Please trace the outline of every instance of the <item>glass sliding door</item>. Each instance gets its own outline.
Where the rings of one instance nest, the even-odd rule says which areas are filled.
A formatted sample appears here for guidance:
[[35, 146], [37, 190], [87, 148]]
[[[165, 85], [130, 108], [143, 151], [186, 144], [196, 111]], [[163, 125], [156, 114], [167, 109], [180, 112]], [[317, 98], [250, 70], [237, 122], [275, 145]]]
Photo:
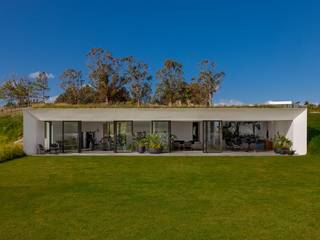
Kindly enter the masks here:
[[135, 139], [140, 139], [144, 138], [151, 133], [151, 122], [147, 121], [134, 121], [133, 124], [133, 132]]
[[160, 135], [162, 144], [163, 145], [162, 152], [169, 152], [171, 151], [170, 146], [170, 138], [171, 132], [170, 125], [171, 125], [169, 121], [153, 121], [152, 124], [152, 133]]
[[222, 121], [204, 121], [204, 152], [222, 152]]
[[103, 146], [103, 150], [106, 151], [113, 151], [114, 149], [114, 123], [112, 122], [105, 122], [103, 125], [103, 137], [101, 141]]
[[116, 146], [115, 151], [118, 152], [132, 152], [133, 148], [133, 136], [132, 121], [118, 121], [120, 122], [115, 122], [116, 126]]
[[52, 128], [51, 132], [52, 134], [50, 138], [51, 138], [51, 144], [52, 144], [57, 147], [57, 151], [62, 151], [63, 142], [62, 141], [62, 122], [60, 121], [52, 121], [51, 124], [51, 128]]
[[79, 122], [63, 122], [63, 151], [66, 152], [79, 152], [80, 148], [79, 147]]

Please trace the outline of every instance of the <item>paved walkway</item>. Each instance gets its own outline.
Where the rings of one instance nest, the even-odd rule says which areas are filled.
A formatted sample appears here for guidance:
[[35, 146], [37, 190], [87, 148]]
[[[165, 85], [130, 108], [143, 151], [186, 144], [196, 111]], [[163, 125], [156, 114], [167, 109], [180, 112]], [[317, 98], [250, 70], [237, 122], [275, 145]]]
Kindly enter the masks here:
[[68, 153], [50, 154], [46, 154], [44, 155], [66, 156], [156, 156], [209, 156], [279, 156], [272, 151], [262, 152], [245, 152], [227, 151], [220, 153], [204, 153], [201, 151], [177, 151], [169, 153], [154, 154], [146, 153], [141, 154], [136, 152], [128, 153], [118, 153], [103, 151], [87, 151], [89, 152], [73, 153]]

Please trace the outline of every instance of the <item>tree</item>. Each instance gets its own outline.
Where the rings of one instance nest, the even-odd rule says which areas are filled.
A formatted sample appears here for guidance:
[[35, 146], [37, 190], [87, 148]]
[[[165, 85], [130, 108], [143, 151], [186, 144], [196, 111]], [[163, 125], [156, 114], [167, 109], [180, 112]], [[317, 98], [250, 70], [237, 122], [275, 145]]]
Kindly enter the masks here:
[[94, 103], [96, 99], [96, 93], [94, 89], [89, 85], [85, 85], [83, 86], [82, 86], [79, 92], [80, 102], [81, 104], [85, 104]]
[[80, 103], [80, 91], [84, 83], [84, 81], [82, 78], [82, 72], [74, 69], [66, 69], [60, 77], [61, 81], [60, 85], [63, 90], [69, 94], [72, 94], [68, 97], [66, 96], [68, 100], [69, 104], [71, 102], [73, 102], [73, 104], [77, 104]]
[[213, 99], [214, 93], [216, 93], [220, 87], [222, 80], [225, 75], [225, 73], [224, 72], [220, 72], [216, 73], [215, 70], [216, 65], [208, 60], [204, 60], [200, 62], [200, 71], [199, 76], [197, 79], [197, 81], [200, 85], [206, 97], [205, 100], [206, 104], [211, 106], [213, 103]]
[[207, 97], [205, 93], [205, 91], [203, 91], [202, 86], [197, 82], [195, 82], [194, 80], [188, 85], [189, 103], [189, 104], [198, 105], [204, 105], [207, 103], [206, 98]]
[[37, 96], [40, 101], [44, 103], [49, 97], [47, 94], [49, 90], [48, 81], [48, 75], [46, 72], [42, 71], [43, 72], [38, 72], [40, 73], [36, 76], [34, 84], [34, 89]]
[[150, 99], [151, 91], [151, 87], [150, 83], [152, 78], [148, 71], [148, 65], [142, 62], [137, 61], [134, 57], [128, 57], [124, 59], [123, 59], [127, 64], [125, 76], [130, 86], [129, 88], [132, 101], [136, 103], [137, 103], [139, 107], [141, 103], [145, 103], [146, 102]]
[[89, 61], [88, 65], [89, 71], [90, 69], [89, 76], [91, 82], [97, 93], [98, 101], [107, 103], [114, 102], [122, 102], [128, 100], [128, 93], [126, 89], [129, 79], [124, 76], [123, 72], [123, 59], [114, 57], [111, 53], [106, 51], [101, 48], [92, 48], [87, 55]]
[[94, 103], [95, 101], [96, 93], [92, 87], [88, 85], [83, 85], [78, 91], [74, 89], [74, 86], [71, 86], [65, 90], [62, 94], [59, 95], [55, 101], [57, 103], [79, 104], [87, 104]]
[[182, 87], [184, 86], [183, 75], [182, 64], [178, 63], [177, 61], [171, 60], [165, 60], [164, 65], [161, 69], [157, 71], [156, 76], [159, 81], [160, 81], [157, 87], [156, 92], [156, 98], [159, 103], [172, 105], [174, 103], [180, 100], [181, 100]]
[[0, 97], [9, 104], [13, 105], [22, 106], [29, 106], [32, 102], [35, 96], [34, 91], [34, 83], [29, 79], [25, 77], [20, 77], [13, 75], [8, 79], [4, 81], [0, 88]]

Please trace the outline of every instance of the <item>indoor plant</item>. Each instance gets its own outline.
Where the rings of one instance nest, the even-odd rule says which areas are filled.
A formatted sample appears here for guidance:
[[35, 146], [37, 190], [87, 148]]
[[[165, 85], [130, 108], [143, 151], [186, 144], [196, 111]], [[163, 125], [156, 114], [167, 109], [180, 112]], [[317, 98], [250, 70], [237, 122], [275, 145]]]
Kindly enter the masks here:
[[147, 139], [145, 138], [141, 138], [137, 140], [137, 152], [142, 153], [144, 153], [146, 151]]

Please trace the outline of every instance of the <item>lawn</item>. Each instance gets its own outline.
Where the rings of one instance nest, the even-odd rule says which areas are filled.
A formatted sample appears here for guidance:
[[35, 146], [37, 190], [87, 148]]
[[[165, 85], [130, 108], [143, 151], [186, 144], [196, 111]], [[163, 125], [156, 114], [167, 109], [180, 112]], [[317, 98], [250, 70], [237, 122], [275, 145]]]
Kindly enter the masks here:
[[297, 157], [159, 157], [64, 157], [26, 157], [0, 164], [0, 239], [175, 239], [320, 239], [320, 159], [314, 156]]
[[[309, 239], [320, 239], [320, 114], [309, 114], [308, 130], [309, 155], [300, 157], [120, 157], [61, 157], [57, 156], [47, 157], [26, 157], [6, 162], [0, 164], [0, 240], [31, 239], [141, 239]], [[10, 139], [18, 137], [22, 127], [13, 130]], [[3, 128], [2, 133], [8, 132], [7, 128]]]

